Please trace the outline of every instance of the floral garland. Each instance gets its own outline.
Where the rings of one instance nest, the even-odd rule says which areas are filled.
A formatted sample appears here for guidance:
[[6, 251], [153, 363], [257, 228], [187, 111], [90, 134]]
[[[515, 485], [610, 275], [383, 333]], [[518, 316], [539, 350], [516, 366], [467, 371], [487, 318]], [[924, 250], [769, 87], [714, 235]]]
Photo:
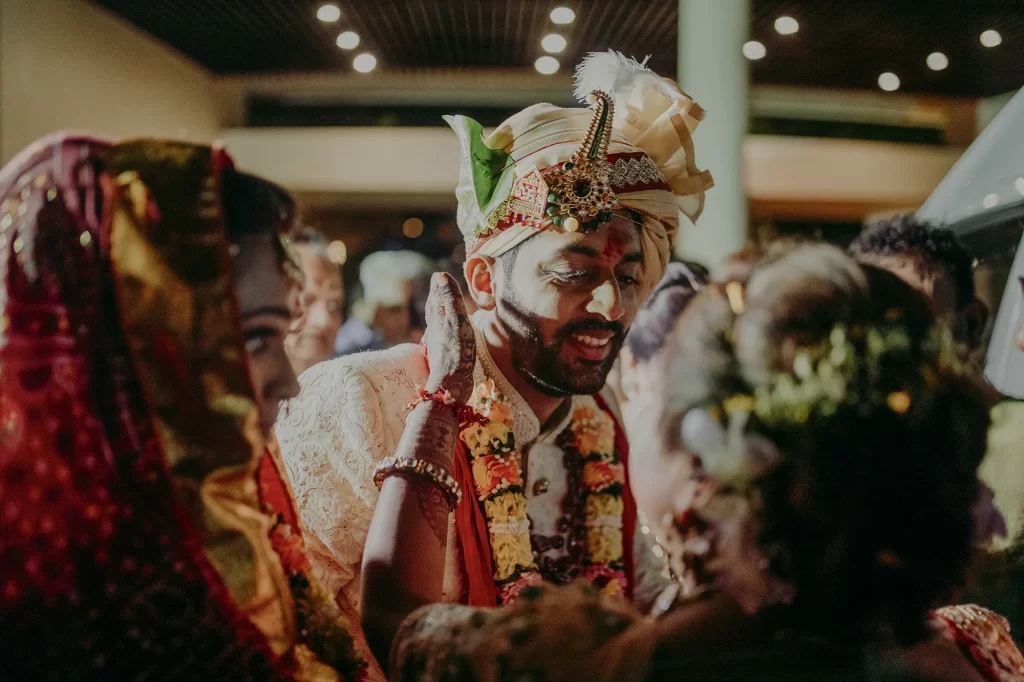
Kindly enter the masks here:
[[[464, 428], [459, 435], [468, 450], [476, 495], [487, 522], [499, 604], [509, 604], [527, 587], [543, 581], [534, 557], [521, 464], [522, 458], [513, 433], [511, 411], [491, 379], [475, 387], [470, 404], [483, 419]], [[570, 422], [560, 441], [567, 454], [573, 454], [582, 461], [581, 492], [586, 524], [586, 551], [584, 576], [608, 595], [624, 596], [627, 583], [623, 562], [623, 526], [625, 470], [614, 448], [615, 426], [611, 418], [591, 399], [575, 409]]]
[[561, 440], [567, 454], [575, 453], [582, 462], [582, 496], [584, 505], [586, 526], [587, 567], [584, 576], [591, 582], [601, 587], [603, 593], [609, 596], [626, 597], [627, 579], [624, 569], [623, 531], [625, 468], [615, 449], [615, 425], [610, 415], [603, 411], [592, 398], [587, 398], [584, 405], [574, 411], [569, 427]]
[[332, 668], [348, 682], [360, 682], [366, 678], [367, 666], [356, 650], [345, 619], [332, 596], [312, 574], [312, 566], [306, 554], [303, 537], [286, 520], [285, 514], [274, 507], [290, 507], [290, 495], [268, 450], [261, 459], [257, 475], [263, 509], [276, 518], [269, 534], [270, 544], [279, 557], [293, 597], [298, 635], [298, 642], [295, 648], [296, 663], [315, 667], [318, 663]]

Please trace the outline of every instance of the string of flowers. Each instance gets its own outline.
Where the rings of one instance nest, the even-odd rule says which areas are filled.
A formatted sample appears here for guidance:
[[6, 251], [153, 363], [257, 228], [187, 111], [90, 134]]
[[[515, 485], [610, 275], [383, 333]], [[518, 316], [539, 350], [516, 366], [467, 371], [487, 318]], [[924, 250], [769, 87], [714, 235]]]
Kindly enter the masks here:
[[468, 425], [459, 435], [469, 452], [476, 496], [487, 520], [494, 571], [494, 578], [499, 587], [498, 603], [505, 604], [515, 599], [524, 587], [542, 582], [535, 562], [530, 539], [530, 525], [521, 467], [521, 454], [517, 448], [512, 428], [511, 412], [503, 397], [498, 393], [493, 381], [489, 380], [476, 386], [469, 404], [487, 421]]
[[312, 574], [312, 566], [307, 556], [303, 539], [274, 507], [275, 502], [280, 505], [287, 494], [285, 485], [269, 456], [265, 452], [258, 475], [261, 501], [265, 512], [274, 515], [275, 521], [269, 534], [271, 545], [280, 560], [291, 591], [295, 607], [298, 642], [295, 648], [296, 662], [311, 659], [310, 652], [315, 656], [315, 660], [335, 670], [348, 682], [360, 682], [366, 678], [367, 665], [355, 648], [347, 623], [333, 597]]
[[[528, 586], [543, 582], [532, 549], [520, 452], [517, 448], [510, 409], [491, 379], [475, 387], [470, 404], [484, 420], [467, 426], [459, 433], [469, 452], [476, 496], [487, 521], [499, 603], [506, 604], [512, 601]], [[577, 407], [563, 439], [566, 450], [575, 452], [583, 461], [583, 490], [577, 492], [585, 498], [587, 551], [585, 576], [609, 594], [625, 594], [626, 579], [623, 569], [622, 529], [624, 469], [614, 449], [615, 424], [592, 399]]]
[[592, 398], [580, 398], [571, 420], [564, 446], [567, 452], [574, 453], [583, 460], [582, 478], [586, 528], [586, 566], [584, 577], [609, 596], [625, 597], [627, 583], [623, 561], [623, 529], [625, 469], [614, 446], [615, 425], [610, 415], [603, 411]]

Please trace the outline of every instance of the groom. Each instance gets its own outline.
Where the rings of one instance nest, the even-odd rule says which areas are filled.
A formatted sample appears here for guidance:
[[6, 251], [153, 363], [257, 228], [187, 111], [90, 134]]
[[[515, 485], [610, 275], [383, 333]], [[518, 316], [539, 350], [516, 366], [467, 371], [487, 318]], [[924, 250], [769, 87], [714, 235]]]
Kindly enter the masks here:
[[[485, 139], [477, 122], [461, 116], [448, 118], [460, 141], [459, 225], [467, 243], [466, 292], [479, 310], [471, 319], [477, 336], [474, 405], [486, 420], [463, 430], [454, 472], [465, 494], [455, 513], [434, 522], [439, 541], [447, 540], [446, 599], [478, 605], [499, 605], [513, 600], [525, 586], [541, 581], [566, 582], [585, 577], [606, 593], [650, 602], [638, 579], [653, 562], [648, 536], [638, 530], [625, 467], [628, 451], [613, 398], [603, 386], [636, 311], [666, 269], [681, 212], [696, 220], [712, 178], [695, 167], [691, 135], [704, 113], [677, 85], [614, 53], [594, 55], [579, 70], [577, 93], [593, 105], [588, 109], [537, 104], [513, 116]], [[372, 478], [378, 462], [394, 454], [410, 405], [429, 375], [422, 348], [401, 345], [388, 351], [341, 358], [314, 367], [301, 376], [301, 395], [291, 402], [276, 429], [317, 573], [355, 625], [359, 623], [360, 562], [377, 491]]]

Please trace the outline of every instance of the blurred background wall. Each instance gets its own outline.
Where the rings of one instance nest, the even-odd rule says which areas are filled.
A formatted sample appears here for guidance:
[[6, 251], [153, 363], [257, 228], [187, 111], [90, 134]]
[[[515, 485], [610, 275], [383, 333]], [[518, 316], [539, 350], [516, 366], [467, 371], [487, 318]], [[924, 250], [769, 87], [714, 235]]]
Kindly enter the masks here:
[[684, 228], [678, 254], [710, 262], [748, 240], [803, 233], [845, 243], [868, 218], [917, 208], [980, 131], [1024, 82], [1024, 15], [1017, 0], [946, 0], [940, 3], [809, 0], [560, 0], [247, 0], [96, 0], [0, 0], [0, 161], [5, 161], [37, 136], [59, 128], [81, 128], [116, 137], [146, 135], [224, 141], [240, 167], [276, 180], [298, 194], [307, 221], [343, 245], [348, 280], [361, 257], [375, 249], [411, 248], [441, 258], [459, 244], [453, 190], [457, 175], [457, 148], [440, 115], [463, 112], [492, 127], [514, 111], [541, 100], [571, 106], [571, 69], [588, 51], [614, 48], [639, 57], [652, 53], [651, 68], [674, 77], [709, 111], [696, 136], [697, 165], [711, 170], [718, 181], [699, 226]]
[[212, 140], [219, 135], [222, 121], [214, 93], [212, 73], [119, 16], [82, 0], [0, 0], [0, 161], [4, 162], [41, 135], [64, 128], [78, 128], [116, 137], [152, 135]]

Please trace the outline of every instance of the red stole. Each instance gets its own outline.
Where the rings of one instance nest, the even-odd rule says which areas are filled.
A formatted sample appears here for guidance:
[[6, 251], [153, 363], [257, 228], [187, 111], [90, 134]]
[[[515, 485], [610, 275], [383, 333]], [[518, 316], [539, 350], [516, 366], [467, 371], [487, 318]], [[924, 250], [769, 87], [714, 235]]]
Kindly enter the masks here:
[[298, 515], [291, 492], [268, 446], [260, 458], [256, 474], [257, 479], [260, 502], [264, 510], [280, 516], [282, 521], [290, 527], [292, 533], [301, 535], [301, 528]]
[[[460, 438], [457, 443], [452, 473], [464, 493], [462, 501], [455, 511], [456, 528], [462, 547], [463, 560], [468, 590], [468, 604], [472, 606], [494, 607], [498, 605], [498, 592], [494, 580], [494, 571], [487, 522], [476, 496], [468, 449]], [[629, 449], [624, 430], [601, 396], [593, 396], [599, 407], [611, 417], [615, 425], [615, 448], [625, 469], [625, 484], [622, 496], [624, 506], [623, 519], [623, 560], [627, 583], [626, 596], [632, 598], [634, 583], [634, 536], [636, 524], [636, 506], [630, 486], [628, 459]]]

